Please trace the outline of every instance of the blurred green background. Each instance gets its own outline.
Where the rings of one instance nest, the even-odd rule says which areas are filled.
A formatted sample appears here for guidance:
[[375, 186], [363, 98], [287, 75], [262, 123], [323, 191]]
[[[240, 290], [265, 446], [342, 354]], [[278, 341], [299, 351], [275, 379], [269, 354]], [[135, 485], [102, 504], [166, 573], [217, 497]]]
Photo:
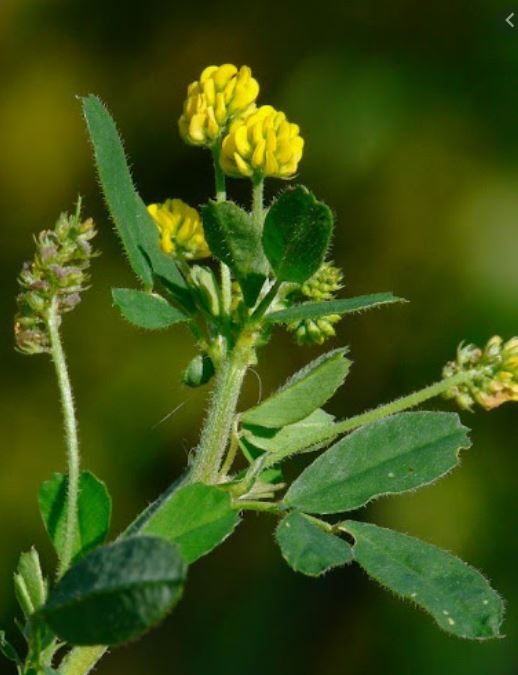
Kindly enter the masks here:
[[[79, 191], [100, 229], [92, 288], [63, 328], [79, 409], [83, 462], [107, 482], [114, 498], [114, 534], [178, 474], [196, 440], [207, 394], [180, 386], [178, 377], [194, 350], [187, 330], [147, 334], [125, 325], [110, 305], [110, 287], [134, 284], [101, 203], [76, 94], [97, 93], [107, 102], [123, 133], [139, 190], [148, 202], [174, 195], [198, 205], [213, 189], [208, 155], [182, 145], [175, 128], [186, 86], [208, 63], [249, 63], [262, 86], [260, 100], [284, 109], [300, 125], [307, 144], [299, 178], [332, 206], [338, 218], [333, 257], [345, 270], [348, 295], [391, 290], [412, 302], [343, 321], [335, 344], [350, 344], [355, 368], [329, 409], [343, 417], [433, 381], [462, 339], [481, 342], [495, 332], [509, 337], [518, 331], [518, 34], [503, 23], [512, 6], [492, 0], [416, 3], [405, 0], [313, 3], [271, 2], [168, 3], [158, 0], [127, 4], [98, 0], [0, 0], [0, 70], [1, 362], [2, 366], [0, 507], [3, 523], [0, 563], [0, 623], [13, 636], [11, 574], [19, 551], [35, 543], [49, 566], [53, 557], [39, 521], [35, 494], [41, 481], [63, 467], [64, 451], [55, 383], [46, 357], [20, 357], [11, 346], [17, 270], [33, 252], [32, 233], [52, 224], [59, 211], [71, 207]], [[99, 674], [252, 675], [338, 675], [405, 674], [510, 675], [517, 672], [518, 586], [518, 543], [516, 535], [517, 417], [510, 405], [488, 414], [462, 415], [473, 430], [474, 448], [464, 454], [462, 468], [437, 485], [415, 494], [380, 500], [369, 509], [368, 517], [450, 549], [486, 572], [508, 602], [507, 639], [485, 644], [465, 643], [441, 633], [429, 618], [370, 583], [357, 568], [344, 569], [316, 581], [294, 574], [284, 564], [272, 540], [272, 520], [250, 516], [230, 542], [192, 568], [183, 602], [163, 625], [141, 641], [113, 653], [98, 669]], [[259, 373], [266, 393], [319, 351], [293, 348], [291, 340], [279, 333], [262, 355]], [[243, 405], [257, 400], [259, 382], [250, 374]], [[230, 191], [243, 202], [247, 197], [247, 182], [234, 181]], [[181, 410], [159, 422], [181, 403]]]

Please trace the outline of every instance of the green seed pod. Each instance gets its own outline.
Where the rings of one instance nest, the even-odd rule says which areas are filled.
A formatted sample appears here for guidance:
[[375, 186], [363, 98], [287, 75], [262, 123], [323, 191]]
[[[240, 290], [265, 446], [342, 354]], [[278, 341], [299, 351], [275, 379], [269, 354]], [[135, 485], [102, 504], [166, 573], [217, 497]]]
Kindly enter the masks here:
[[213, 377], [215, 370], [212, 360], [207, 354], [198, 354], [190, 362], [184, 372], [182, 378], [182, 382], [186, 385], [193, 388], [204, 385]]

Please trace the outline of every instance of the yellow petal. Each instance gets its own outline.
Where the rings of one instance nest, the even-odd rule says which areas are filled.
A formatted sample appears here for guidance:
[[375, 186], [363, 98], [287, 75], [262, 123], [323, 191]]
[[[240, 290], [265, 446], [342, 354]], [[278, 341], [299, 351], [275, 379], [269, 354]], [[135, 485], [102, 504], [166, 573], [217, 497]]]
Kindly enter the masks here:
[[236, 148], [240, 155], [247, 158], [251, 152], [251, 147], [247, 137], [247, 130], [245, 125], [240, 125], [235, 131], [233, 135]]
[[212, 76], [214, 80], [216, 87], [219, 91], [223, 90], [229, 80], [235, 75], [237, 71], [237, 67], [232, 64], [224, 64], [218, 68], [216, 72], [214, 72]]
[[251, 176], [253, 172], [250, 166], [241, 158], [239, 154], [235, 153], [234, 156], [234, 160], [237, 167], [239, 173], [245, 176]]
[[210, 77], [218, 70], [218, 66], [207, 66], [202, 72], [200, 77], [200, 81], [203, 83], [204, 81]]
[[223, 93], [219, 92], [216, 96], [216, 104], [214, 110], [214, 114], [217, 121], [221, 125], [225, 124], [227, 117], [227, 112], [224, 95]]
[[279, 166], [277, 160], [275, 159], [274, 154], [270, 151], [266, 151], [265, 156], [266, 154], [265, 161], [265, 175], [270, 176], [274, 176], [278, 174], [279, 170]]
[[205, 129], [204, 129], [207, 118], [205, 114], [195, 114], [191, 119], [189, 125], [189, 135], [192, 141], [198, 142], [202, 143], [205, 139]]
[[264, 162], [265, 155], [266, 145], [265, 141], [261, 139], [254, 150], [252, 155], [251, 162], [253, 167], [257, 168], [261, 168]]
[[203, 86], [203, 91], [206, 101], [208, 105], [213, 106], [215, 102], [216, 94], [215, 86], [213, 78], [209, 78], [204, 81]]

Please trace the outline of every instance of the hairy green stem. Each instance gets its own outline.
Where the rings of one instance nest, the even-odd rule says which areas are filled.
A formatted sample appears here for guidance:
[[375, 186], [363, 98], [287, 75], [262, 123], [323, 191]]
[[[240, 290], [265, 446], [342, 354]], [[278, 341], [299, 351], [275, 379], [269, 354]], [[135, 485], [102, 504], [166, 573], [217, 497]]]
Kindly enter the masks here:
[[263, 206], [264, 198], [264, 180], [261, 178], [253, 181], [252, 202], [252, 216], [257, 227], [262, 230], [264, 215], [264, 210]]
[[453, 387], [470, 380], [474, 376], [473, 372], [462, 372], [433, 384], [422, 389], [371, 410], [338, 423], [335, 427], [336, 433], [340, 434], [351, 431], [359, 427], [374, 422], [383, 418], [416, 406], [432, 398], [437, 397]]
[[[215, 176], [215, 196], [217, 202], [226, 201], [226, 181], [224, 172], [221, 168], [219, 160], [220, 156], [220, 147], [218, 142], [212, 147], [212, 153]], [[223, 308], [224, 315], [230, 315], [231, 301], [231, 276], [229, 267], [225, 263], [220, 262], [221, 291]]]
[[222, 362], [217, 376], [209, 409], [200, 437], [200, 441], [190, 474], [190, 482], [199, 482], [213, 483], [217, 482], [218, 476], [228, 443], [243, 379], [249, 364], [249, 355], [247, 351], [242, 349], [238, 343], [230, 354]]
[[221, 150], [218, 141], [212, 148], [212, 154], [215, 176], [215, 181], [216, 201], [226, 201], [226, 188], [225, 175], [220, 165], [220, 154]]
[[[366, 412], [341, 421], [329, 426], [328, 432], [324, 432], [318, 437], [318, 442], [329, 442], [338, 436], [389, 416], [417, 406], [432, 398], [437, 397], [453, 387], [473, 379], [475, 371], [459, 373], [422, 389]], [[267, 456], [262, 468], [267, 468], [286, 458], [286, 454], [272, 452]]]
[[77, 424], [75, 413], [72, 389], [64, 352], [59, 333], [59, 316], [56, 298], [51, 305], [47, 322], [50, 343], [51, 355], [55, 368], [60, 394], [64, 423], [67, 452], [68, 478], [66, 523], [63, 546], [60, 556], [57, 573], [58, 579], [62, 576], [70, 565], [73, 555], [73, 550], [77, 534], [80, 463]]
[[255, 323], [259, 321], [264, 315], [276, 297], [282, 283], [280, 280], [276, 280], [261, 301], [251, 316], [250, 320]]

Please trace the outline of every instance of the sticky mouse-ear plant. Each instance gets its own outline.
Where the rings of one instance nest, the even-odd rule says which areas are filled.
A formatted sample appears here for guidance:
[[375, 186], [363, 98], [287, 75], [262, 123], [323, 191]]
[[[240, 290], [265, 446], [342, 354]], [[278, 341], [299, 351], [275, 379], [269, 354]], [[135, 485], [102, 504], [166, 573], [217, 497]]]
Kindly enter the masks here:
[[[185, 142], [209, 150], [215, 170], [215, 197], [197, 209], [175, 196], [147, 206], [135, 190], [117, 128], [107, 110], [95, 95], [81, 99], [105, 202], [139, 286], [112, 290], [113, 304], [130, 324], [144, 330], [167, 329], [182, 321], [190, 328], [198, 352], [184, 370], [183, 383], [192, 387], [210, 384], [212, 391], [199, 439], [182, 474], [110, 544], [104, 544], [110, 518], [110, 501], [104, 485], [89, 472], [80, 472], [77, 433], [71, 389], [59, 334], [61, 315], [77, 304], [91, 255], [92, 221], [63, 215], [54, 229], [38, 236], [35, 260], [23, 268], [16, 326], [16, 343], [22, 353], [49, 353], [55, 364], [63, 405], [69, 468], [42, 484], [39, 500], [43, 521], [59, 557], [55, 582], [45, 580], [35, 550], [22, 554], [15, 578], [16, 593], [26, 621], [21, 627], [28, 643], [27, 656], [19, 657], [1, 633], [0, 647], [22, 673], [85, 675], [110, 647], [138, 637], [161, 619], [181, 597], [188, 567], [228, 538], [249, 510], [264, 513], [272, 520], [275, 540], [286, 562], [296, 571], [312, 577], [355, 562], [378, 582], [427, 611], [445, 632], [467, 639], [483, 640], [500, 636], [503, 601], [479, 572], [443, 550], [414, 538], [354, 518], [355, 512], [382, 495], [403, 493], [433, 483], [459, 465], [459, 452], [470, 447], [468, 430], [454, 413], [409, 410], [441, 395], [470, 411], [477, 403], [487, 410], [518, 399], [518, 339], [491, 338], [484, 349], [462, 345], [437, 383], [353, 417], [339, 420], [323, 409], [347, 377], [351, 364], [346, 347], [335, 347], [314, 359], [253, 408], [241, 411], [238, 400], [245, 376], [276, 329], [287, 328], [297, 344], [322, 344], [334, 336], [336, 324], [346, 316], [403, 300], [388, 293], [339, 298], [344, 275], [328, 257], [334, 222], [332, 211], [302, 185], [287, 185], [268, 206], [262, 201], [265, 178], [293, 179], [305, 146], [298, 127], [270, 105], [256, 107], [259, 88], [248, 67], [210, 66], [190, 87], [178, 127]], [[250, 181], [252, 201], [247, 209], [227, 198], [226, 176]], [[283, 476], [283, 464], [303, 453], [307, 466], [290, 485]]]

